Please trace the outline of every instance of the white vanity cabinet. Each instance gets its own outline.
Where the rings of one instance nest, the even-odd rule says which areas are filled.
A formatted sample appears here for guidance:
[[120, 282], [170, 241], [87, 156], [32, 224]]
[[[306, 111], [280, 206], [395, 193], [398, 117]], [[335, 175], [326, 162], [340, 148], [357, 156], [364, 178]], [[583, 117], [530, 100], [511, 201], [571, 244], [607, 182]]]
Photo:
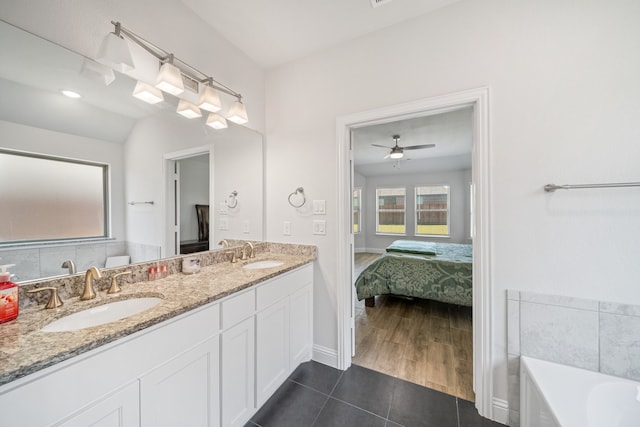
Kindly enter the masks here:
[[222, 322], [224, 330], [222, 334], [221, 369], [221, 387], [222, 425], [228, 427], [243, 426], [253, 413], [255, 409], [255, 396], [254, 392], [255, 384], [255, 327], [254, 323], [255, 307], [255, 289], [250, 290], [230, 297], [222, 302]]
[[219, 335], [211, 338], [155, 369], [140, 379], [141, 414], [140, 423], [143, 427], [205, 426], [210, 427], [218, 427], [220, 423], [219, 392]]
[[312, 326], [312, 297], [313, 267], [309, 265], [290, 272], [262, 285], [257, 288], [256, 341], [256, 389], [257, 407], [261, 406], [286, 379], [289, 375], [300, 363], [310, 360], [313, 333]]
[[53, 424], [56, 426], [63, 427], [84, 427], [88, 426], [111, 427], [131, 427], [139, 425], [140, 413], [140, 408], [138, 402], [139, 389], [138, 382], [136, 381], [110, 395], [101, 399], [96, 403], [85, 408], [60, 423]]
[[[194, 367], [180, 371], [175, 364], [187, 364], [187, 360], [194, 354], [201, 351], [199, 345], [211, 339], [214, 345], [219, 336], [220, 313], [219, 304], [209, 304], [90, 351], [0, 387], [0, 426], [66, 426], [87, 425], [128, 427], [140, 426], [149, 416], [148, 411], [162, 410], [155, 399], [151, 381], [163, 371], [171, 369], [177, 374], [171, 381], [189, 391], [194, 376], [208, 374], [203, 370], [194, 375]], [[210, 383], [216, 382], [220, 365], [212, 365]], [[200, 398], [195, 390], [182, 397], [184, 402]], [[213, 422], [202, 426], [219, 426], [219, 415], [212, 412]], [[219, 391], [219, 384], [214, 384], [211, 389]], [[211, 355], [217, 357], [218, 352], [210, 349]]]
[[224, 427], [243, 426], [271, 394], [279, 387], [298, 364], [311, 358], [312, 334], [312, 294], [313, 266], [308, 264], [210, 304], [203, 306], [0, 387], [0, 426], [49, 426], [152, 427], [165, 426]]

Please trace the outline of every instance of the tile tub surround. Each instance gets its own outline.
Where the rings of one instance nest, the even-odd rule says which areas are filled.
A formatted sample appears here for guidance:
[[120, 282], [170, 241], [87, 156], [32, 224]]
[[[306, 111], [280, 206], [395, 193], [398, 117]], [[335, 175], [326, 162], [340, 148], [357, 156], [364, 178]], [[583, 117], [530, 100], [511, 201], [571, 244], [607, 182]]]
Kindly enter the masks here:
[[[146, 267], [155, 263], [103, 270], [105, 277], [129, 269], [135, 270], [133, 276], [123, 276], [122, 285], [122, 293], [107, 295], [105, 291], [110, 281], [103, 277], [97, 283], [98, 298], [88, 301], [78, 301], [79, 287], [72, 281], [76, 276], [39, 283], [37, 287], [55, 284], [78, 291], [72, 298], [62, 296], [65, 304], [60, 308], [48, 310], [31, 302], [22, 310], [17, 320], [0, 325], [0, 386], [65, 360], [119, 339], [168, 319], [224, 297], [316, 260], [316, 248], [312, 246], [262, 243], [256, 245], [256, 257], [253, 261], [272, 259], [283, 261], [282, 265], [269, 269], [246, 270], [241, 267], [249, 261], [229, 262], [225, 251], [214, 251], [197, 254], [203, 266], [199, 273], [190, 275], [178, 274], [182, 259], [191, 255], [162, 260], [168, 265], [170, 274], [167, 278], [153, 281], [147, 281]], [[160, 304], [144, 312], [112, 323], [76, 331], [53, 333], [40, 332], [40, 328], [54, 320], [79, 311], [109, 302], [141, 296], [158, 296], [164, 298]], [[83, 284], [83, 273], [80, 277]]]
[[508, 376], [510, 415], [510, 426], [519, 426], [520, 368], [520, 355], [527, 356], [634, 380], [640, 380], [640, 306], [560, 296], [539, 294], [509, 290], [507, 294], [507, 328]]
[[497, 427], [503, 425], [479, 416], [472, 402], [449, 395], [378, 372], [355, 365], [344, 372], [313, 361], [309, 361], [300, 365], [244, 427], [321, 427], [325, 426], [410, 427]]
[[91, 265], [99, 266], [104, 265], [107, 257], [125, 254], [130, 255], [132, 263], [137, 263], [143, 260], [158, 259], [160, 254], [160, 247], [110, 239], [95, 239], [90, 241], [61, 243], [47, 242], [32, 244], [0, 245], [0, 256], [5, 264], [16, 264], [10, 270], [18, 282], [41, 281], [54, 276], [60, 277], [67, 273], [67, 269], [61, 267], [63, 261], [69, 259], [73, 261], [77, 267], [78, 271], [84, 271]]

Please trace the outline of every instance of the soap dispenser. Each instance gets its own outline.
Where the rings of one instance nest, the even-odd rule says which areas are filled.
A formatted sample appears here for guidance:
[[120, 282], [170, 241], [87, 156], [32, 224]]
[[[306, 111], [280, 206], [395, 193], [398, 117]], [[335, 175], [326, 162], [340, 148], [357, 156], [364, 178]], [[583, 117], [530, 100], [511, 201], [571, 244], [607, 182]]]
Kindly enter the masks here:
[[14, 266], [14, 264], [9, 264], [0, 266], [1, 271], [0, 274], [0, 323], [8, 322], [17, 318], [18, 316], [18, 285], [10, 281], [10, 274], [7, 270], [8, 267]]

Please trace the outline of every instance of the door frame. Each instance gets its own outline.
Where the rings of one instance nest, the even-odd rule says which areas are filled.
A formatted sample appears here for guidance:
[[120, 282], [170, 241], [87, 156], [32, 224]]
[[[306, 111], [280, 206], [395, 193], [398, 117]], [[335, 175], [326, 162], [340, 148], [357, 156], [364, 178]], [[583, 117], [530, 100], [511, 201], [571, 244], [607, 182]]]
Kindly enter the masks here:
[[[165, 186], [164, 197], [165, 195], [165, 209], [163, 221], [164, 225], [164, 231], [162, 253], [163, 257], [179, 255], [179, 248], [175, 248], [173, 252], [169, 249], [175, 242], [173, 237], [176, 232], [175, 227], [178, 228], [177, 233], [178, 239], [180, 222], [179, 213], [180, 208], [177, 204], [181, 201], [173, 196], [174, 187], [171, 184], [174, 178], [171, 166], [177, 161], [188, 158], [203, 155], [209, 155], [209, 204], [213, 206], [214, 200], [214, 149], [213, 145], [205, 145], [167, 153], [163, 154], [164, 164]], [[215, 209], [210, 209], [209, 214], [210, 234], [210, 238], [209, 242], [210, 248], [214, 247], [214, 239], [211, 230], [215, 230], [212, 213]], [[169, 220], [177, 209], [177, 225], [171, 224]]]
[[474, 194], [473, 268], [473, 386], [476, 396], [476, 407], [481, 416], [493, 419], [492, 294], [491, 231], [490, 162], [489, 93], [488, 86], [380, 108], [338, 117], [336, 123], [338, 158], [338, 284], [337, 299], [338, 330], [337, 361], [339, 369], [347, 369], [351, 364], [352, 331], [354, 327], [352, 288], [353, 231], [351, 225], [351, 199], [352, 165], [351, 130], [355, 128], [444, 112], [468, 106], [473, 106], [472, 181], [472, 190]]

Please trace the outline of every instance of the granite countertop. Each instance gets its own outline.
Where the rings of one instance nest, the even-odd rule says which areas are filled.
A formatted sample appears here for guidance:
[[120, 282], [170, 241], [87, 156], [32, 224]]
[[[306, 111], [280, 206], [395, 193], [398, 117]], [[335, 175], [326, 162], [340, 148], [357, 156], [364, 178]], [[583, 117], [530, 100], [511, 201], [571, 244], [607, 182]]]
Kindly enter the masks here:
[[[225, 262], [202, 267], [199, 273], [189, 275], [178, 273], [159, 280], [121, 284], [122, 292], [111, 295], [99, 290], [97, 299], [80, 302], [78, 296], [65, 300], [62, 307], [47, 310], [41, 305], [21, 309], [17, 320], [0, 325], [0, 386], [13, 381], [166, 320], [254, 285], [311, 262], [316, 258], [315, 247], [313, 251], [302, 251], [296, 254], [291, 251], [258, 253], [254, 259], [235, 263]], [[158, 296], [163, 300], [154, 307], [143, 312], [108, 324], [67, 332], [41, 332], [40, 328], [57, 319], [76, 312], [107, 303], [131, 298]], [[266, 259], [283, 261], [282, 265], [276, 267], [250, 270], [241, 268], [247, 263]]]

